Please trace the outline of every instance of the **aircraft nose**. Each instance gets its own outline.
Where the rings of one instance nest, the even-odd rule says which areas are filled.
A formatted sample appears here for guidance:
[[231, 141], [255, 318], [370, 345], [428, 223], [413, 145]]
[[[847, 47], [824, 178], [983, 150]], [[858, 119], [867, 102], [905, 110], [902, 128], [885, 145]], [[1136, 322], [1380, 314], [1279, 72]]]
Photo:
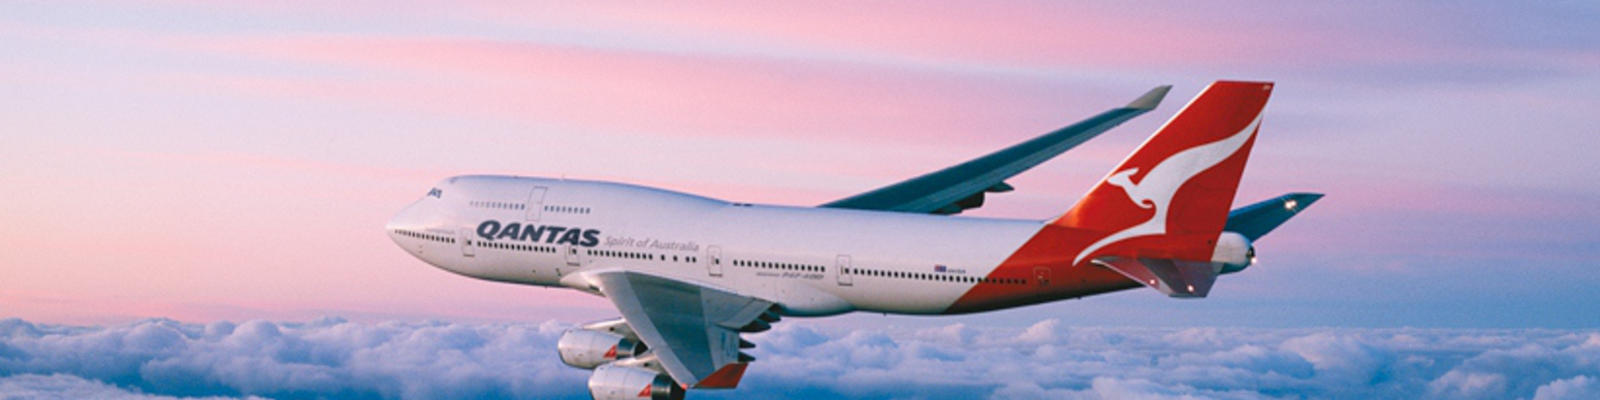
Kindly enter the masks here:
[[390, 218], [385, 225], [385, 230], [390, 238], [398, 244], [400, 244], [405, 232], [417, 232], [422, 230], [420, 225], [423, 222], [419, 213], [417, 204], [413, 203], [400, 211]]

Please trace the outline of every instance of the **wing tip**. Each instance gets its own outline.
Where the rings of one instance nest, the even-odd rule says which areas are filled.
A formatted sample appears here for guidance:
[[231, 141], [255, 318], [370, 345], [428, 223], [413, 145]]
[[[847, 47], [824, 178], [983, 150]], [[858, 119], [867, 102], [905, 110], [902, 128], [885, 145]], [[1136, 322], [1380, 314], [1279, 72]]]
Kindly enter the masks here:
[[1287, 194], [1281, 197], [1281, 201], [1285, 202], [1285, 207], [1291, 211], [1297, 212], [1307, 207], [1324, 197], [1325, 195], [1321, 193], [1301, 192]]
[[1150, 90], [1132, 102], [1128, 103], [1125, 108], [1145, 110], [1152, 110], [1156, 108], [1168, 93], [1173, 85], [1161, 85]]

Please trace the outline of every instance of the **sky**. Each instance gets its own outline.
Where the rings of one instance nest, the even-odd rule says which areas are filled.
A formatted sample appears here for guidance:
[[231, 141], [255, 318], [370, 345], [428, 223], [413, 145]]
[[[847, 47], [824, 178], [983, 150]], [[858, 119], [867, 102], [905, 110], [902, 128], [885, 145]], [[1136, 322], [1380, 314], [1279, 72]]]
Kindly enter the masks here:
[[[199, 327], [334, 322], [370, 331], [458, 327], [502, 339], [549, 345], [551, 333], [523, 331], [616, 316], [604, 299], [570, 291], [483, 282], [444, 273], [400, 252], [382, 230], [383, 223], [444, 176], [495, 173], [643, 183], [733, 201], [814, 206], [979, 156], [1122, 104], [1158, 85], [1175, 85], [1162, 107], [1009, 181], [1018, 188], [965, 215], [1046, 220], [1062, 212], [1119, 160], [1213, 79], [1271, 80], [1277, 84], [1237, 199], [1239, 205], [1299, 190], [1326, 193], [1328, 197], [1257, 244], [1261, 263], [1222, 279], [1207, 300], [1175, 300], [1142, 290], [954, 318], [855, 315], [786, 321], [831, 343], [880, 330], [897, 346], [952, 325], [1022, 331], [1048, 320], [1060, 330], [1131, 330], [1128, 336], [1222, 329], [1249, 338], [1195, 348], [1218, 357], [1254, 345], [1267, 353], [1258, 366], [1282, 376], [1271, 397], [1301, 389], [1341, 390], [1320, 378], [1319, 358], [1288, 343], [1331, 339], [1336, 345], [1381, 351], [1359, 376], [1395, 374], [1393, 390], [1416, 395], [1489, 387], [1488, 396], [1535, 398], [1535, 391], [1596, 390], [1593, 349], [1576, 339], [1600, 328], [1600, 8], [1591, 2], [713, 2], [682, 4], [494, 1], [348, 1], [349, 2], [17, 1], [0, 3], [0, 317], [5, 323], [110, 335], [158, 325], [172, 344], [218, 340]], [[21, 332], [0, 343], [0, 389], [124, 390], [129, 397], [331, 393], [208, 377], [214, 386], [175, 389], [143, 374], [152, 360], [183, 356], [223, 358], [206, 344], [130, 355], [132, 368], [100, 371], [8, 363], [7, 353], [47, 359], [55, 352], [20, 346]], [[1080, 375], [1051, 377], [1035, 388], [993, 379], [967, 390], [1026, 398], [1146, 392], [1172, 385], [1228, 397], [1238, 388], [1126, 373], [1097, 380]], [[1472, 359], [1537, 345], [1547, 352], [1576, 351], [1578, 375], [1512, 375]], [[551, 378], [462, 377], [491, 382], [509, 398]], [[409, 396], [392, 384], [332, 392], [384, 398]], [[1442, 342], [1496, 337], [1504, 347], [1471, 347], [1465, 354]], [[1411, 357], [1439, 363], [1405, 370]], [[1185, 357], [1175, 349], [1138, 358]], [[1268, 363], [1299, 358], [1286, 372]], [[565, 383], [578, 372], [548, 370]], [[963, 355], [966, 360], [997, 360], [999, 355]]]

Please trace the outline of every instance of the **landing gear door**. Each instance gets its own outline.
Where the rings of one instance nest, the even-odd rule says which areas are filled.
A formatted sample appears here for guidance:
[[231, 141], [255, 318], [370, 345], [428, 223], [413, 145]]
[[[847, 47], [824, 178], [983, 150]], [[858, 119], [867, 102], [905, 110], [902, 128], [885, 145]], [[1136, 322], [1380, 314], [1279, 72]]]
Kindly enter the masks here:
[[721, 251], [719, 246], [707, 246], [706, 261], [709, 275], [713, 277], [719, 277], [723, 276], [723, 269], [721, 255]]
[[835, 269], [838, 277], [837, 280], [839, 286], [853, 286], [853, 281], [851, 259], [850, 255], [838, 255], [836, 259]]
[[531, 189], [526, 205], [526, 221], [538, 221], [542, 214], [545, 196], [548, 190], [546, 186], [536, 186]]

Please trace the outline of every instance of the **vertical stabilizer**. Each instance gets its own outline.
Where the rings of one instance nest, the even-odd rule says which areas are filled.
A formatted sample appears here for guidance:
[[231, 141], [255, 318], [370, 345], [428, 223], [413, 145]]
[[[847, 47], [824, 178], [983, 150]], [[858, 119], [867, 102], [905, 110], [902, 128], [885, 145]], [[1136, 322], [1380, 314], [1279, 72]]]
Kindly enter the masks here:
[[1098, 256], [1116, 256], [1200, 261], [1209, 259], [1224, 225], [1245, 164], [1261, 120], [1262, 111], [1273, 87], [1271, 82], [1218, 81], [1209, 86], [1128, 157], [1071, 209], [1051, 224], [1076, 230], [1100, 232], [1099, 239], [1081, 248], [1074, 256], [1073, 265]]

